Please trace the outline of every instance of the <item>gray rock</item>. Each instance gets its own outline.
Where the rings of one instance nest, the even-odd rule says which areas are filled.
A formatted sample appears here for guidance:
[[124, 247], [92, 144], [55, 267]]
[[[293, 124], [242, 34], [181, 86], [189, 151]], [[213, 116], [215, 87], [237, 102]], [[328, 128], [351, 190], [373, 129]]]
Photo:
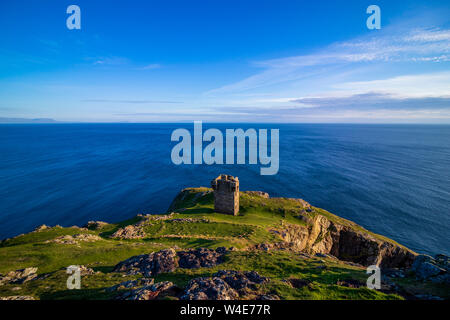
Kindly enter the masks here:
[[217, 277], [223, 279], [231, 287], [236, 290], [249, 289], [255, 290], [257, 284], [261, 284], [267, 282], [269, 279], [265, 277], [261, 276], [255, 271], [245, 272], [230, 270], [221, 270], [214, 274], [213, 273], [213, 277]]
[[135, 256], [121, 262], [114, 267], [113, 272], [125, 272], [130, 275], [142, 274], [146, 277], [150, 277], [162, 273], [171, 272], [175, 270], [178, 265], [176, 258], [176, 253], [174, 249], [167, 249], [157, 252], [147, 254]]
[[5, 297], [0, 297], [0, 300], [35, 300], [35, 298], [31, 296], [9, 296]]
[[11, 271], [5, 275], [0, 275], [0, 285], [12, 283], [17, 284], [21, 284], [27, 282], [31, 280], [35, 280], [38, 277], [36, 273], [38, 268], [32, 267], [28, 268], [22, 269]]
[[183, 300], [233, 300], [238, 299], [239, 295], [233, 288], [231, 288], [223, 279], [216, 277], [211, 278], [197, 278], [190, 281], [186, 288], [184, 293], [181, 298]]
[[186, 268], [190, 269], [193, 268], [208, 267], [212, 267], [223, 262], [223, 258], [226, 251], [225, 249], [220, 247], [215, 250], [204, 248], [195, 249], [186, 251], [179, 251], [177, 254], [179, 258], [179, 266], [182, 268]]
[[125, 281], [111, 287], [104, 289], [108, 292], [111, 292], [120, 290], [133, 289], [140, 287], [150, 286], [150, 285], [154, 284], [154, 279], [152, 278], [141, 278], [141, 279]]
[[150, 285], [140, 288], [125, 292], [117, 296], [115, 299], [120, 300], [154, 300], [163, 296], [171, 295], [176, 294], [181, 290], [176, 287], [173, 283], [168, 281], [164, 281]]
[[430, 281], [437, 283], [449, 282], [448, 261], [448, 257], [444, 255], [437, 255], [435, 259], [430, 256], [426, 255], [420, 255], [416, 257], [416, 258], [411, 268], [411, 270], [415, 273], [417, 278], [421, 280], [425, 280]]

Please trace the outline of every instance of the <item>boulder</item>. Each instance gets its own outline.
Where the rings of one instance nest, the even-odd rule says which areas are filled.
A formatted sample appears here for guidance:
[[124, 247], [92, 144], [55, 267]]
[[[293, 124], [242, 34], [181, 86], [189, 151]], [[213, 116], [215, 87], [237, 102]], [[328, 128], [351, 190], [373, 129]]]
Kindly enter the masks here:
[[240, 271], [228, 270], [221, 270], [216, 273], [212, 276], [222, 279], [232, 288], [236, 290], [240, 290], [247, 289], [255, 290], [257, 284], [261, 284], [267, 282], [269, 279], [265, 277], [261, 276], [255, 271], [245, 272]]
[[37, 278], [38, 277], [36, 273], [38, 268], [32, 267], [28, 268], [22, 269], [11, 271], [5, 275], [0, 275], [0, 285], [12, 283], [17, 284], [21, 284]]
[[105, 226], [109, 224], [108, 223], [101, 221], [88, 221], [88, 223], [82, 227], [92, 230], [96, 230], [100, 229]]
[[145, 237], [145, 233], [142, 229], [142, 227], [134, 225], [129, 225], [125, 227], [118, 229], [115, 233], [111, 235], [111, 238], [126, 239], [139, 239]]
[[35, 300], [35, 298], [31, 296], [9, 296], [5, 297], [0, 297], [0, 300]]
[[44, 224], [41, 225], [35, 228], [33, 232], [38, 232], [46, 230], [52, 228]]
[[126, 290], [135, 289], [139, 287], [142, 287], [149, 286], [155, 283], [153, 278], [141, 278], [136, 280], [131, 280], [125, 281], [111, 287], [104, 289], [108, 292], [112, 292], [122, 290]]
[[154, 300], [161, 297], [171, 295], [176, 295], [179, 293], [180, 289], [176, 287], [173, 283], [168, 281], [166, 281], [144, 286], [144, 287], [125, 292], [117, 296], [115, 299], [120, 300]]
[[450, 267], [449, 262], [449, 257], [441, 254], [434, 258], [428, 255], [418, 255], [414, 261], [412, 265], [411, 269], [415, 274], [417, 279], [427, 281], [431, 281], [435, 283], [450, 283], [450, 276], [449, 271]]
[[178, 267], [178, 263], [176, 257], [176, 253], [174, 249], [165, 249], [157, 252], [135, 256], [121, 262], [114, 267], [113, 272], [125, 272], [130, 275], [142, 274], [146, 277], [150, 277], [162, 273], [174, 271]]
[[45, 243], [49, 243], [68, 244], [77, 244], [80, 242], [93, 242], [97, 241], [102, 240], [102, 238], [96, 235], [90, 234], [86, 234], [82, 233], [84, 234], [78, 234], [72, 235], [74, 236], [68, 235], [60, 236], [50, 240], [45, 241]]
[[184, 293], [181, 297], [182, 300], [236, 300], [239, 296], [237, 292], [229, 285], [223, 279], [216, 277], [211, 278], [197, 278], [190, 281], [185, 289]]
[[179, 263], [178, 261], [180, 267], [189, 269], [193, 268], [208, 267], [212, 267], [218, 264], [223, 262], [223, 257], [226, 251], [221, 246], [215, 250], [204, 248], [194, 249], [186, 251], [178, 251]]

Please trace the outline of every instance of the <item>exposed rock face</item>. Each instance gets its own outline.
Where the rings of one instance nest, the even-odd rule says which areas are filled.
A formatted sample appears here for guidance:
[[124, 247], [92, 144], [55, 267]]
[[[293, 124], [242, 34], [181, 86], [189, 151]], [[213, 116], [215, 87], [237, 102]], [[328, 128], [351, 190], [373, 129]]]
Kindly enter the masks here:
[[[261, 276], [255, 271], [245, 272], [230, 270], [220, 270], [210, 278], [203, 277], [194, 279], [189, 282], [181, 299], [186, 300], [234, 300], [253, 292], [257, 289], [256, 285], [267, 282], [269, 279]], [[256, 296], [259, 300], [259, 298], [263, 299], [263, 296]]]
[[134, 225], [129, 225], [127, 226], [119, 229], [111, 236], [112, 238], [125, 239], [137, 239], [145, 237], [145, 233], [142, 229], [141, 227]]
[[35, 300], [35, 298], [31, 296], [9, 296], [5, 297], [0, 297], [0, 300]]
[[223, 279], [216, 277], [211, 278], [197, 278], [190, 281], [186, 288], [184, 293], [181, 298], [183, 300], [233, 300], [238, 299], [239, 295], [233, 288], [231, 288]]
[[265, 277], [261, 276], [255, 271], [245, 272], [230, 270], [221, 270], [216, 273], [212, 276], [223, 279], [230, 287], [236, 290], [241, 294], [245, 294], [247, 290], [257, 290], [256, 285], [264, 283], [268, 281], [269, 279]]
[[84, 227], [91, 230], [96, 230], [100, 229], [105, 226], [109, 224], [108, 223], [101, 221], [88, 221], [88, 223], [87, 224], [82, 227]]
[[95, 274], [95, 271], [91, 268], [87, 267], [83, 265], [79, 265], [80, 275], [83, 276], [87, 275], [91, 275]]
[[361, 234], [347, 227], [335, 227], [336, 232], [332, 233], [333, 247], [329, 253], [341, 259], [358, 263], [365, 266], [372, 265], [379, 265], [380, 267], [391, 268], [405, 268], [410, 267], [414, 260], [416, 255], [411, 251], [403, 247], [401, 247], [393, 243], [377, 239], [367, 234]]
[[11, 271], [5, 275], [0, 275], [0, 285], [7, 284], [11, 283], [18, 284], [24, 283], [37, 278], [38, 277], [36, 273], [38, 268], [30, 267], [31, 268], [27, 268], [14, 271]]
[[211, 267], [223, 262], [223, 256], [226, 251], [224, 251], [224, 248], [219, 248], [215, 250], [203, 248], [198, 249], [185, 251], [178, 251], [179, 263], [180, 268], [189, 268]]
[[35, 228], [33, 232], [38, 232], [46, 230], [52, 228], [44, 224], [42, 225], [41, 225]]
[[160, 273], [170, 272], [174, 271], [177, 267], [192, 269], [190, 268], [211, 267], [223, 262], [223, 256], [227, 251], [224, 247], [220, 247], [215, 250], [204, 248], [192, 249], [192, 250], [176, 252], [173, 248], [164, 250], [157, 252], [135, 256], [123, 261], [116, 265], [113, 271], [118, 272], [125, 272], [131, 275], [142, 274], [146, 277], [154, 276]]
[[178, 262], [176, 258], [176, 253], [174, 249], [167, 249], [161, 251], [152, 253], [135, 256], [123, 261], [116, 265], [113, 271], [118, 272], [125, 272], [132, 275], [138, 274], [142, 274], [146, 277], [154, 276], [160, 273], [170, 272], [174, 270], [178, 267]]
[[100, 240], [102, 240], [102, 238], [96, 235], [88, 234], [78, 234], [71, 236], [72, 235], [67, 235], [61, 236], [51, 240], [47, 240], [46, 243], [50, 243], [69, 244], [77, 244], [80, 242], [94, 242]]
[[104, 289], [108, 292], [112, 292], [120, 290], [135, 289], [139, 287], [142, 287], [149, 286], [155, 283], [153, 278], [142, 278], [135, 280], [131, 280], [125, 281], [111, 287]]
[[141, 288], [135, 289], [130, 291], [126, 291], [117, 296], [116, 299], [121, 300], [153, 300], [159, 298], [163, 296], [172, 295], [176, 295], [181, 290], [176, 287], [173, 283], [168, 281], [163, 281], [165, 282], [161, 282], [154, 284], [148, 285]]
[[272, 232], [277, 233], [283, 240], [285, 246], [296, 251], [306, 251], [312, 253], [320, 253], [333, 255], [341, 260], [354, 262], [365, 266], [374, 265], [378, 265], [382, 267], [388, 267], [407, 268], [411, 266], [415, 258], [415, 253], [392, 242], [385, 241], [378, 239], [367, 233], [362, 231], [358, 231], [351, 227], [342, 225], [331, 221], [322, 215], [317, 215], [312, 220], [312, 224], [307, 227], [300, 225], [286, 225], [280, 230], [272, 230]]
[[419, 280], [423, 280], [430, 281], [437, 283], [443, 283], [450, 284], [450, 257], [440, 254], [433, 258], [427, 255], [419, 255], [415, 260], [411, 268], [411, 270], [415, 272], [416, 276]]
[[280, 300], [280, 297], [276, 295], [272, 294], [267, 294], [269, 295], [262, 295], [256, 298], [258, 299], [255, 300]]

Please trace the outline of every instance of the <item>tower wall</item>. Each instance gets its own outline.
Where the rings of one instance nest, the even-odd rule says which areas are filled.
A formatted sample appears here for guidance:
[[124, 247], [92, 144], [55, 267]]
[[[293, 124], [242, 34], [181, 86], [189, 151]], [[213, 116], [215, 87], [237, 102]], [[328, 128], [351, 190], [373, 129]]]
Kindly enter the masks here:
[[237, 215], [239, 212], [239, 182], [238, 178], [228, 175], [221, 175], [215, 179], [211, 181], [211, 186], [214, 191], [214, 208], [216, 212], [234, 215]]

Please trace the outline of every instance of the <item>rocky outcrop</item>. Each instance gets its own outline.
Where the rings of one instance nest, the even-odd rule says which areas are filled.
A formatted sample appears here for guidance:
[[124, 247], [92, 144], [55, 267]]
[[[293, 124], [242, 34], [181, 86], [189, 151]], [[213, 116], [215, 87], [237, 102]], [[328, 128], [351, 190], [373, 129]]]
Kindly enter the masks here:
[[130, 275], [142, 274], [146, 277], [154, 276], [160, 273], [170, 272], [174, 270], [178, 267], [178, 262], [176, 258], [176, 253], [174, 249], [165, 249], [157, 252], [135, 256], [121, 262], [114, 267], [114, 272], [125, 272]]
[[104, 289], [108, 292], [113, 292], [121, 290], [126, 290], [135, 289], [141, 287], [149, 286], [155, 283], [153, 278], [141, 278], [136, 280], [131, 280], [125, 281], [111, 287]]
[[0, 274], [0, 285], [7, 284], [21, 284], [29, 281], [34, 280], [38, 277], [37, 272], [36, 274], [38, 268], [32, 267], [28, 268], [18, 270], [12, 271], [11, 271], [5, 275]]
[[43, 224], [39, 226], [34, 229], [33, 232], [38, 232], [46, 230], [52, 228], [44, 224]]
[[228, 251], [223, 246], [215, 250], [204, 248], [193, 249], [185, 251], [176, 252], [173, 248], [167, 249], [152, 253], [135, 256], [121, 262], [115, 266], [113, 271], [118, 272], [124, 272], [131, 275], [142, 274], [146, 277], [154, 276], [160, 273], [173, 272], [177, 267], [191, 269], [191, 268], [212, 267], [223, 262], [224, 254]]
[[14, 296], [0, 297], [0, 300], [35, 300], [35, 298], [31, 296], [22, 296], [18, 295], [20, 296]]
[[184, 300], [235, 300], [251, 294], [253, 298], [260, 299], [264, 299], [264, 297], [258, 294], [255, 290], [257, 290], [257, 285], [268, 282], [268, 278], [261, 276], [255, 271], [246, 272], [231, 270], [220, 270], [210, 278], [203, 277], [191, 280], [185, 289], [184, 293], [180, 298]]
[[[80, 273], [81, 276], [92, 275], [96, 273], [92, 268], [87, 267], [83, 265], [80, 265], [78, 266]], [[98, 270], [97, 273], [100, 273]]]
[[197, 278], [190, 281], [187, 286], [184, 293], [181, 297], [182, 300], [235, 300], [239, 298], [238, 293], [226, 282], [222, 279], [217, 277], [211, 278]]
[[261, 276], [255, 271], [249, 271], [251, 272], [246, 271], [242, 272], [243, 271], [225, 270], [221, 270], [216, 273], [212, 275], [224, 280], [229, 286], [235, 290], [241, 295], [245, 295], [248, 291], [257, 289], [257, 285], [268, 282], [269, 280], [268, 278]]
[[141, 227], [133, 225], [129, 225], [127, 226], [119, 229], [114, 233], [111, 236], [111, 238], [124, 239], [139, 239], [145, 237], [145, 233]]
[[72, 236], [70, 235], [66, 235], [58, 237], [54, 239], [45, 241], [45, 243], [49, 243], [68, 244], [77, 244], [80, 242], [93, 242], [97, 241], [102, 240], [102, 238], [96, 235], [90, 234], [77, 234]]
[[176, 299], [180, 298], [186, 300], [231, 300], [240, 298], [267, 299], [271, 298], [275, 299], [278, 297], [263, 297], [258, 291], [258, 285], [268, 282], [268, 278], [261, 276], [256, 271], [250, 271], [220, 270], [211, 277], [205, 277], [193, 279], [190, 281], [184, 290], [167, 281], [163, 282], [155, 283], [153, 278], [144, 278], [125, 281], [104, 290], [107, 292], [116, 293], [115, 299], [126, 300], [152, 300], [158, 298], [169, 296]]
[[441, 283], [450, 284], [450, 257], [441, 254], [434, 257], [436, 258], [426, 255], [419, 255], [415, 260], [411, 268], [411, 269], [419, 280], [430, 281], [436, 283]]
[[310, 224], [302, 225], [284, 224], [282, 228], [270, 231], [279, 235], [283, 241], [285, 247], [297, 251], [305, 251], [311, 253], [329, 254], [336, 257], [341, 260], [354, 262], [364, 266], [375, 265], [388, 268], [407, 268], [411, 266], [415, 258], [416, 254], [408, 249], [392, 242], [378, 238], [366, 232], [358, 230], [356, 227], [344, 225], [331, 221], [324, 216], [319, 214], [312, 218]]
[[179, 266], [182, 268], [197, 268], [204, 267], [208, 268], [216, 265], [223, 262], [223, 257], [226, 251], [226, 248], [219, 248], [215, 250], [204, 248], [195, 249], [186, 251], [179, 251], [177, 254], [179, 258]]
[[109, 224], [107, 222], [99, 221], [88, 221], [88, 223], [82, 227], [89, 229], [90, 230], [98, 230]]
[[164, 296], [174, 296], [178, 295], [181, 290], [172, 283], [173, 282], [165, 281], [146, 286], [128, 291], [123, 292], [114, 298], [120, 300], [153, 300], [162, 298]]

